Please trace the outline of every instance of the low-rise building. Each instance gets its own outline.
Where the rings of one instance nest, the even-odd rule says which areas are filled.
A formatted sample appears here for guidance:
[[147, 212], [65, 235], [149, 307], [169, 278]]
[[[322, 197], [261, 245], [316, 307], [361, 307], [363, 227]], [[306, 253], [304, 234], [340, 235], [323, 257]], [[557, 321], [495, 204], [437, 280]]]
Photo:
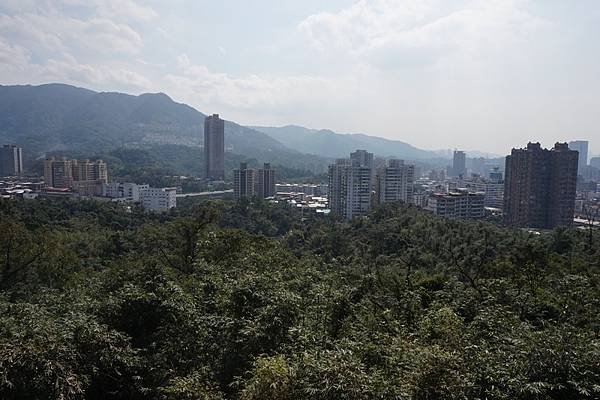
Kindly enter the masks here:
[[116, 182], [107, 183], [102, 185], [102, 196], [111, 198], [116, 199], [123, 199], [126, 201], [136, 202], [140, 201], [140, 191], [146, 190], [150, 188], [148, 184], [139, 184], [127, 182], [123, 183]]
[[485, 217], [484, 202], [485, 194], [481, 192], [470, 192], [466, 190], [460, 190], [447, 193], [433, 193], [428, 197], [425, 209], [432, 212], [437, 215], [454, 219], [477, 219]]
[[297, 193], [302, 193], [307, 195], [316, 196], [326, 196], [328, 191], [327, 189], [328, 185], [326, 184], [295, 183], [292, 184], [288, 183], [280, 183], [275, 185], [276, 187], [276, 191], [278, 194]]
[[495, 182], [479, 178], [467, 181], [464, 182], [464, 187], [471, 191], [484, 193], [484, 206], [488, 207], [502, 210], [504, 201], [504, 181]]
[[276, 202], [283, 201], [300, 211], [304, 214], [313, 213], [317, 215], [327, 215], [331, 212], [328, 207], [328, 199], [325, 197], [308, 195], [301, 193], [283, 193], [277, 196]]
[[176, 188], [147, 188], [139, 191], [139, 196], [140, 202], [143, 208], [149, 211], [162, 212], [170, 210], [172, 208], [176, 207]]

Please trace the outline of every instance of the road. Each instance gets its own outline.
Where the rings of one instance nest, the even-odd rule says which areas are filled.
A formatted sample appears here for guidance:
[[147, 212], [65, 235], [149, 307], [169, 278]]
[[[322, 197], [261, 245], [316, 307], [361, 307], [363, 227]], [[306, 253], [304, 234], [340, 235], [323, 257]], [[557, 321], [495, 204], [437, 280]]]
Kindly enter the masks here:
[[228, 194], [233, 194], [233, 189], [230, 189], [230, 190], [206, 192], [184, 193], [175, 195], [177, 198], [192, 197], [205, 197], [220, 196]]

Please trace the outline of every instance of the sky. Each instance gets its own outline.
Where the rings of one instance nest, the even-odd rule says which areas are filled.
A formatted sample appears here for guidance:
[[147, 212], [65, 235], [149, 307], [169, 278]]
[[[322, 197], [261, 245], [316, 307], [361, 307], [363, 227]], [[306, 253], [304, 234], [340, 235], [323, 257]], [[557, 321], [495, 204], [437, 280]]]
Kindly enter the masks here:
[[512, 147], [524, 147], [528, 141], [539, 141], [548, 148], [557, 141], [590, 140], [591, 153], [600, 154], [600, 0], [221, 0], [1, 0], [0, 5], [0, 84], [35, 84], [62, 82], [101, 91], [119, 91], [129, 93], [162, 92], [205, 113], [218, 113], [226, 119], [246, 125], [297, 125], [346, 133], [363, 133], [404, 141], [425, 149], [459, 148], [506, 155]]

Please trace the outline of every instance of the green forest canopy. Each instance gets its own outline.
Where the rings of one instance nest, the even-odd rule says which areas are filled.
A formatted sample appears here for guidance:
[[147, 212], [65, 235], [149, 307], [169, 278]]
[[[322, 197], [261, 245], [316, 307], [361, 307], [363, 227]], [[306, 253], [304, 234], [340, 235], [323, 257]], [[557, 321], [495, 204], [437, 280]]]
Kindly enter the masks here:
[[4, 200], [0, 201], [0, 397], [4, 399], [557, 399], [600, 398], [600, 341], [599, 240], [585, 231], [562, 228], [541, 236], [484, 223], [440, 219], [409, 206], [391, 205], [375, 210], [368, 218], [347, 222], [331, 218], [302, 220], [293, 208], [256, 201], [187, 203], [167, 214], [149, 214], [135, 208], [129, 212], [114, 203]]

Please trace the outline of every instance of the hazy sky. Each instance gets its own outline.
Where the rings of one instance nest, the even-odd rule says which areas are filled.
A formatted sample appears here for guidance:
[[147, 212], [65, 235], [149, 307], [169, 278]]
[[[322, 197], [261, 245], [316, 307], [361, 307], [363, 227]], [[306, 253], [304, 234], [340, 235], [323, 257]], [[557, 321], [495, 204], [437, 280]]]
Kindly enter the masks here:
[[161, 91], [206, 113], [220, 113], [224, 118], [244, 124], [271, 125], [298, 124], [313, 128], [328, 128], [343, 132], [360, 132], [402, 140], [423, 148], [463, 148], [503, 154], [534, 139], [549, 147], [557, 140], [589, 139], [593, 153], [600, 153], [600, 0], [382, 0], [362, 1], [338, 0], [157, 0], [145, 2], [132, 0], [1, 0], [0, 5], [0, 84], [64, 82], [104, 91], [122, 91], [134, 94]]

